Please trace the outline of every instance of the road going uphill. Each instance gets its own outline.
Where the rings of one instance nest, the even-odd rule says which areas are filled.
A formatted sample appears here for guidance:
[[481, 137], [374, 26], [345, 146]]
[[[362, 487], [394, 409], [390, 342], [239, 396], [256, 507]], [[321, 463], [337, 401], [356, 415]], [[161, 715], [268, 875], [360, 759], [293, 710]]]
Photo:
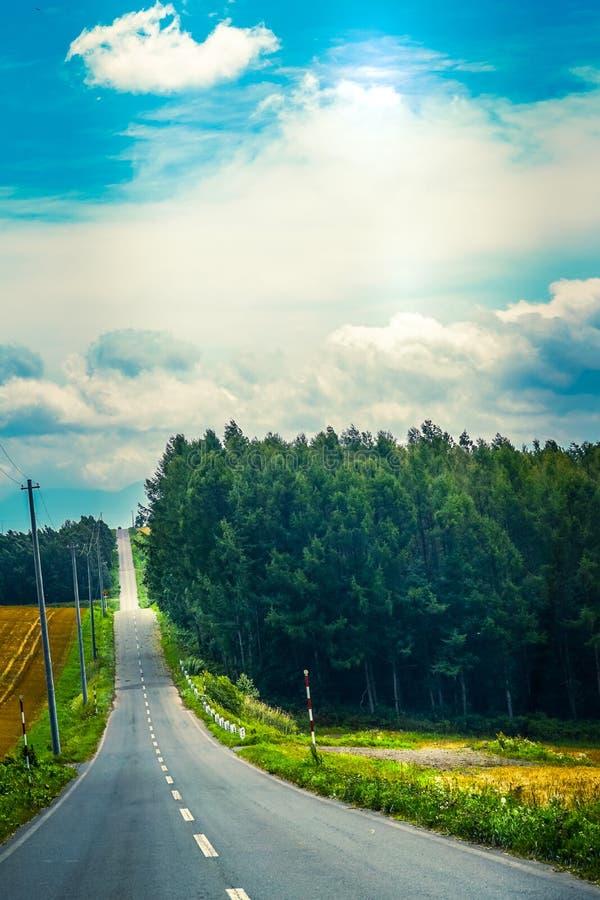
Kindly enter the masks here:
[[556, 900], [600, 896], [599, 889], [550, 868], [489, 851], [312, 796], [252, 768], [217, 743], [191, 713], [183, 707], [162, 660], [154, 612], [139, 608], [128, 531], [117, 531], [122, 604], [116, 618], [117, 672], [115, 705], [99, 752], [57, 802], [0, 849], [0, 895], [7, 900], [68, 900], [77, 898], [127, 900], [203, 900], [293, 900], [343, 898], [354, 900], [513, 898]]

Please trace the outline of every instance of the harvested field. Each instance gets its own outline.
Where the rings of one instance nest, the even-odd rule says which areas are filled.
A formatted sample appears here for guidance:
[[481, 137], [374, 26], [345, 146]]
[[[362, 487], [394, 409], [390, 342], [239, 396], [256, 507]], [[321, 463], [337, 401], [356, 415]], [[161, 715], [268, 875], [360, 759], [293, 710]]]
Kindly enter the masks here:
[[[21, 735], [21, 724], [18, 698], [21, 693], [24, 698], [26, 719], [30, 724], [41, 712], [46, 702], [46, 687], [38, 607], [34, 606], [0, 606], [0, 757], [12, 751]], [[75, 610], [71, 608], [47, 609], [48, 626], [54, 678], [55, 682], [66, 661], [76, 630]]]

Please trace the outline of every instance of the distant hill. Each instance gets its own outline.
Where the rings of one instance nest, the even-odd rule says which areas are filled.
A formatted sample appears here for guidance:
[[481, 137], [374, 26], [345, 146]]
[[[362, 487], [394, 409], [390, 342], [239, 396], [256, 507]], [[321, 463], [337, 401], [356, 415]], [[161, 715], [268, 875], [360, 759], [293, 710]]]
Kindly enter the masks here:
[[[39, 527], [52, 524], [58, 529], [66, 519], [78, 521], [81, 515], [92, 515], [96, 517], [101, 513], [105, 522], [111, 527], [131, 525], [131, 514], [136, 514], [138, 502], [144, 503], [145, 496], [143, 482], [136, 482], [118, 491], [89, 490], [81, 489], [43, 488], [43, 496], [47, 510], [36, 491], [36, 512]], [[26, 493], [17, 489], [0, 499], [0, 531], [5, 532], [9, 530], [25, 531], [29, 530], [29, 517]]]

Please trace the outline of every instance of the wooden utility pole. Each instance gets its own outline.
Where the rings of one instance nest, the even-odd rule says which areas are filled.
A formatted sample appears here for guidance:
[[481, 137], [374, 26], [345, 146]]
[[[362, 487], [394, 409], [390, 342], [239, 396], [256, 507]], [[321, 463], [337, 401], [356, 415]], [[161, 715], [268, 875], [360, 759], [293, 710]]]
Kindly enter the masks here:
[[90, 555], [88, 550], [86, 555], [87, 567], [88, 596], [90, 616], [91, 626], [92, 652], [92, 659], [97, 660], [97, 652], [95, 630], [94, 608], [93, 604], [92, 591], [90, 567]]
[[61, 751], [55, 697], [49, 641], [41, 566], [33, 492], [34, 487], [39, 490], [39, 484], [33, 485], [31, 479], [27, 479], [27, 487], [21, 487], [22, 490], [27, 490], [28, 494], [32, 536], [35, 573], [44, 660], [52, 747], [54, 755], [59, 755]]
[[81, 621], [77, 568], [75, 549], [73, 542], [70, 546], [72, 563], [73, 574], [74, 594], [76, 610], [76, 619], [78, 640], [82, 691], [82, 695], [83, 705], [87, 705], [88, 700], [87, 683]]
[[[97, 538], [97, 558], [99, 582], [101, 605], [102, 617], [106, 617], [106, 611], [103, 582], [101, 553], [100, 548], [100, 526], [99, 524]], [[100, 514], [100, 523], [101, 521], [102, 514]]]

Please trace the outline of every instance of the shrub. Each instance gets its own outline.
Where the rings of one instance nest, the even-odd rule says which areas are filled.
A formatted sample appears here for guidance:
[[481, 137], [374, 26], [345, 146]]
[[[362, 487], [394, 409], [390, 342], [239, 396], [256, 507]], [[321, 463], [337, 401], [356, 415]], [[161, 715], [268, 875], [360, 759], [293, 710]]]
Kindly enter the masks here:
[[553, 751], [539, 743], [520, 736], [512, 737], [506, 736], [503, 732], [499, 732], [494, 741], [485, 742], [483, 746], [489, 751], [508, 758], [521, 759], [536, 762], [546, 762], [558, 765], [591, 765], [589, 760], [583, 753], [578, 760], [571, 756]]
[[203, 676], [204, 680], [204, 689], [207, 696], [234, 714], [239, 716], [241, 713], [244, 699], [243, 695], [231, 681], [228, 677], [223, 675], [215, 676], [208, 672], [204, 672]]
[[183, 659], [183, 665], [189, 675], [199, 675], [207, 670], [207, 663], [203, 659], [193, 655], [190, 655]]
[[246, 696], [256, 700], [260, 700], [260, 694], [258, 689], [255, 685], [252, 678], [251, 678], [245, 673], [241, 673], [236, 683], [236, 686], [240, 692]]

